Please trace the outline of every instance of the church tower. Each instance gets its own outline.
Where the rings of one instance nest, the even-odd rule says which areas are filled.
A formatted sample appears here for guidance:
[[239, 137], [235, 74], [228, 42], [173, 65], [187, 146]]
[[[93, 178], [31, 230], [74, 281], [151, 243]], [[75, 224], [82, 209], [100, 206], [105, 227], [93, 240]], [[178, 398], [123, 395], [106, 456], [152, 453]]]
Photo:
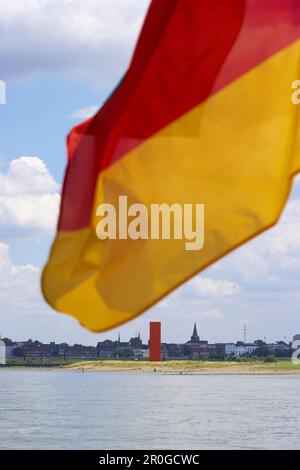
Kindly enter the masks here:
[[200, 339], [197, 332], [197, 327], [195, 322], [194, 326], [193, 333], [191, 337], [191, 341], [190, 342], [195, 344], [200, 343]]

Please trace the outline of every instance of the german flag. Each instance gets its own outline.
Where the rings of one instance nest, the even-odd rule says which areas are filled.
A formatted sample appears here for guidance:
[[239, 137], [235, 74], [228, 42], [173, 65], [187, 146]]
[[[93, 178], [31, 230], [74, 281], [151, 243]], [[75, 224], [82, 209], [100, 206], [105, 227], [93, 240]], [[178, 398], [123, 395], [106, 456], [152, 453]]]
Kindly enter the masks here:
[[[291, 188], [293, 175], [300, 170], [298, 107], [292, 103], [292, 82], [300, 77], [300, 2], [296, 0], [152, 0], [129, 68], [120, 84], [95, 116], [72, 129], [67, 141], [68, 162], [63, 189], [58, 230], [42, 280], [43, 293], [49, 304], [59, 311], [74, 315], [87, 329], [100, 332], [124, 323], [142, 313], [178, 286], [229, 252], [276, 223], [284, 207]], [[141, 203], [150, 208], [153, 203], [205, 204], [205, 247], [197, 252], [184, 250], [184, 240], [116, 239], [100, 240], [96, 234], [97, 219], [96, 210], [101, 203], [118, 204], [119, 196], [127, 196], [129, 203]]]

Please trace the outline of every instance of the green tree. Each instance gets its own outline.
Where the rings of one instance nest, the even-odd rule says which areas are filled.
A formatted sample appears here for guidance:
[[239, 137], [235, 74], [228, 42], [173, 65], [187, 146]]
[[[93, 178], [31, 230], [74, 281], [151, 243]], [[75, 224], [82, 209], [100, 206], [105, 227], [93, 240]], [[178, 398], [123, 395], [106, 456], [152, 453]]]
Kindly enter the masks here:
[[24, 349], [21, 347], [16, 347], [18, 348], [14, 348], [13, 351], [13, 355], [16, 357], [22, 357], [24, 354]]
[[266, 347], [260, 347], [255, 350], [255, 355], [256, 353], [257, 357], [265, 357], [269, 355], [270, 353], [269, 349]]
[[134, 356], [133, 351], [129, 348], [120, 348], [115, 351], [114, 356], [115, 357], [122, 359], [128, 359], [133, 357]]
[[277, 358], [273, 355], [267, 355], [264, 360], [264, 362], [270, 363], [277, 362]]
[[15, 343], [10, 339], [5, 337], [5, 338], [2, 339], [2, 340], [5, 344], [7, 346], [12, 346], [17, 343]]
[[262, 340], [258, 339], [254, 341], [254, 343], [257, 347], [262, 348], [260, 347], [264, 347], [268, 344]]

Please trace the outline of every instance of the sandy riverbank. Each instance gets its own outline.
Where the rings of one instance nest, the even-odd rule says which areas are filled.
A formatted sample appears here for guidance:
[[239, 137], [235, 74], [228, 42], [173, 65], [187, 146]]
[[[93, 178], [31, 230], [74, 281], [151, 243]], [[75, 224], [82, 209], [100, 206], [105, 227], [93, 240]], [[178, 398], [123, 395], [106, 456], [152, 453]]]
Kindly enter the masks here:
[[177, 374], [222, 375], [263, 375], [286, 374], [300, 374], [300, 365], [295, 365], [290, 361], [279, 361], [274, 363], [254, 362], [226, 362], [196, 361], [170, 361], [153, 363], [137, 361], [85, 361], [69, 365], [63, 367], [64, 369], [86, 371], [118, 371], [129, 372], [127, 371]]

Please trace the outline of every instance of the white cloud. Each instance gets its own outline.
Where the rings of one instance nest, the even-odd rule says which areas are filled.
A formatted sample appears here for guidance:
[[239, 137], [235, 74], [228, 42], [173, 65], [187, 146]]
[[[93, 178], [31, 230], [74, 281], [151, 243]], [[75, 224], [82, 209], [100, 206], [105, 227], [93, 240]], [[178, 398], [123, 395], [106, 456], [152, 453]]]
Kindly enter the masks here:
[[197, 276], [190, 281], [190, 287], [198, 294], [206, 296], [229, 296], [233, 295], [239, 291], [239, 287], [237, 283], [226, 280], [216, 280]]
[[101, 85], [111, 85], [111, 81], [117, 80], [124, 71], [128, 63], [147, 8], [150, 0], [82, 0], [19, 0], [15, 2], [7, 0], [0, 0], [0, 22], [1, 36], [0, 49], [1, 79], [8, 80], [20, 79], [42, 73], [67, 74], [74, 76], [87, 78]]
[[55, 192], [59, 190], [59, 185], [50, 173], [44, 162], [39, 157], [29, 157], [24, 156], [11, 161], [6, 174], [0, 173], [0, 194], [11, 195], [22, 195], [27, 193], [34, 194], [43, 194], [46, 192]]
[[72, 113], [70, 117], [72, 118], [79, 119], [87, 119], [94, 116], [99, 109], [101, 107], [98, 105], [92, 105], [78, 110]]
[[59, 314], [53, 310], [47, 305], [42, 297], [40, 286], [41, 269], [31, 264], [17, 263], [12, 259], [10, 252], [10, 247], [6, 244], [0, 242], [0, 335], [9, 337], [15, 340], [25, 340], [30, 338], [37, 339], [47, 342], [54, 340], [60, 342], [68, 341], [71, 345], [75, 342], [86, 344], [96, 344], [98, 337], [94, 334], [90, 333], [82, 328], [76, 320], [68, 316]]
[[27, 311], [34, 313], [38, 312], [37, 303], [40, 299], [40, 295], [37, 286], [38, 286], [40, 273], [39, 269], [29, 264], [25, 265], [14, 265], [10, 257], [9, 246], [0, 242], [0, 283], [1, 287], [0, 292], [0, 297], [1, 313], [6, 316], [9, 313], [20, 311], [22, 312]]
[[0, 172], [0, 236], [24, 236], [37, 235], [52, 232], [56, 226], [60, 198], [59, 193], [59, 185], [55, 180], [42, 160], [37, 157], [21, 157], [10, 162], [7, 172]]
[[300, 256], [300, 199], [296, 199], [289, 202], [282, 218], [282, 223], [276, 226], [271, 233], [268, 241], [267, 246], [271, 254], [290, 254], [296, 256]]
[[197, 318], [198, 316], [199, 320], [212, 320], [219, 319], [223, 318], [224, 315], [223, 314], [219, 309], [215, 308], [209, 308], [211, 309], [204, 310], [197, 313]]
[[285, 280], [290, 280], [289, 289], [293, 288], [298, 289], [297, 284], [300, 272], [300, 199], [291, 199], [287, 205], [278, 224], [271, 229], [265, 232], [236, 250], [217, 263], [217, 270], [212, 271], [222, 277], [226, 276], [235, 279], [239, 279], [239, 282], [245, 286], [251, 286], [251, 290], [257, 286], [261, 291], [262, 287], [266, 290], [275, 285], [279, 288], [286, 288]]

